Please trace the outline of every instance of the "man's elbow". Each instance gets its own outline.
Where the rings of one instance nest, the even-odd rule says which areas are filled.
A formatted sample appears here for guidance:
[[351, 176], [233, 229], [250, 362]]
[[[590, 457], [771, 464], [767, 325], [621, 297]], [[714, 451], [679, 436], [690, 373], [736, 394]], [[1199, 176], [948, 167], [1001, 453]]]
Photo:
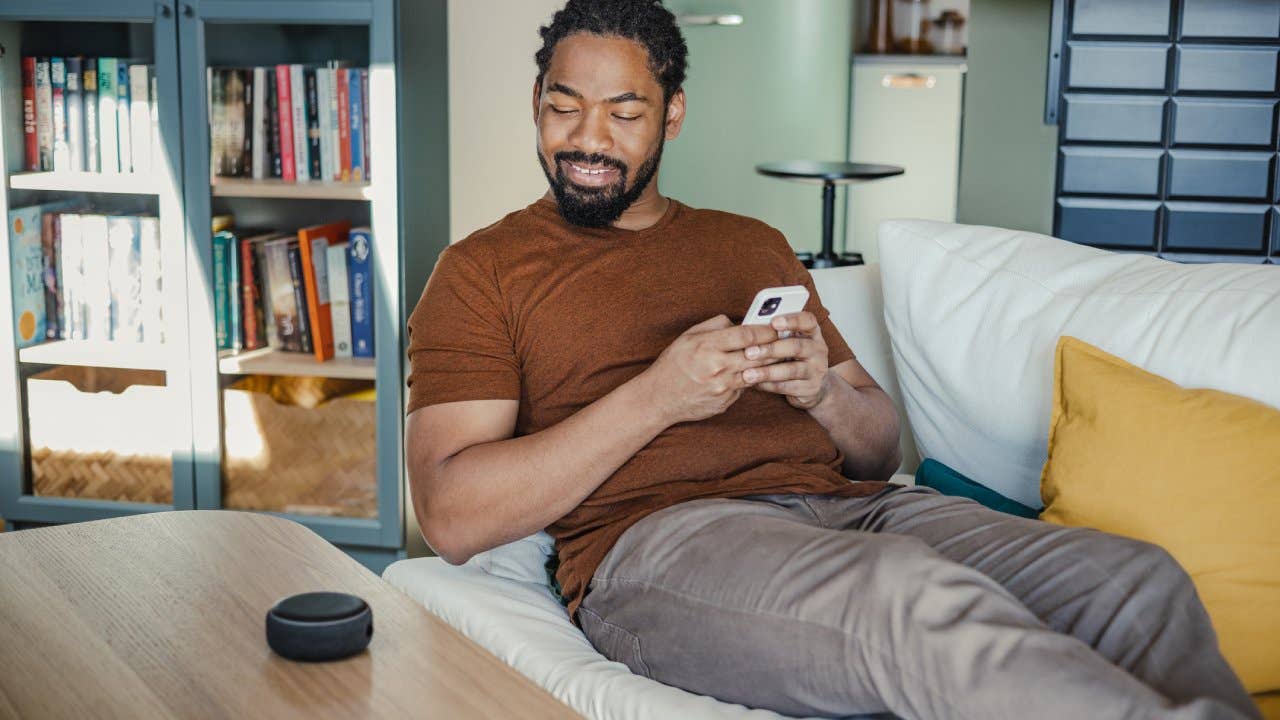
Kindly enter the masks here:
[[421, 531], [424, 539], [431, 550], [439, 557], [449, 564], [455, 566], [465, 564], [474, 554], [463, 547], [456, 536], [444, 523], [428, 519], [425, 522], [420, 518]]

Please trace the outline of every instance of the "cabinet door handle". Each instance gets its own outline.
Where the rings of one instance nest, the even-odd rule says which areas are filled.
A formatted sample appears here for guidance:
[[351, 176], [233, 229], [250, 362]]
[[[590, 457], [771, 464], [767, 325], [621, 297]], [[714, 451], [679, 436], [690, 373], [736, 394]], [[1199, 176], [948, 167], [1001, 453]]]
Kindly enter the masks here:
[[677, 22], [682, 25], [699, 26], [735, 26], [742, 25], [744, 21], [743, 15], [738, 14], [726, 14], [724, 15], [683, 15], [677, 16]]
[[172, 10], [168, 4], [160, 4], [160, 13], [161, 17], [166, 19], [172, 17]]
[[183, 3], [183, 12], [184, 16], [189, 17], [195, 17], [195, 11], [193, 6], [188, 3]]
[[933, 88], [936, 83], [936, 77], [931, 75], [923, 75], [916, 73], [906, 73], [902, 74], [886, 74], [882, 77], [881, 85], [887, 88], [904, 89]]

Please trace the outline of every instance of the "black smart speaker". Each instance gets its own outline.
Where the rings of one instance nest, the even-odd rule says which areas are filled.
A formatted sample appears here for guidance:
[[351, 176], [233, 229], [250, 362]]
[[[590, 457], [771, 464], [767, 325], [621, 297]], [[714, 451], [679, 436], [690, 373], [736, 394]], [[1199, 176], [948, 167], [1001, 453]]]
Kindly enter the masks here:
[[332, 592], [312, 592], [285, 597], [269, 610], [266, 617], [266, 640], [271, 649], [283, 657], [294, 660], [311, 662], [336, 660], [359, 653], [367, 647], [373, 634], [372, 610], [364, 600], [351, 594]]

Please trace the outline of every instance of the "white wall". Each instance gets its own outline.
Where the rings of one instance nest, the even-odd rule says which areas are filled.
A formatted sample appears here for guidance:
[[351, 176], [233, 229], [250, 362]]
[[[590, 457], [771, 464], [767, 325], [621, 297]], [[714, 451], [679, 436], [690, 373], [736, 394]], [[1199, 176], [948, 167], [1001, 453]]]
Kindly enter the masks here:
[[537, 74], [533, 56], [542, 43], [537, 30], [564, 4], [564, 0], [454, 0], [448, 3], [450, 173], [450, 209], [451, 243], [538, 199], [548, 187], [536, 159], [531, 103], [532, 84]]

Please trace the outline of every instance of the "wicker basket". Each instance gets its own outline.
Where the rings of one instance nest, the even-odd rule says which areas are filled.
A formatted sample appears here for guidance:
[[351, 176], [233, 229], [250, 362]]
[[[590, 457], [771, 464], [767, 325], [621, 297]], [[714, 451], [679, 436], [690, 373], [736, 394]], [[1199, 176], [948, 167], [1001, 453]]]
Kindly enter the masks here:
[[273, 378], [247, 377], [223, 390], [224, 418], [223, 508], [279, 511], [295, 513], [370, 518], [376, 517], [376, 416], [371, 383], [310, 378]]
[[175, 447], [174, 414], [178, 409], [161, 371], [62, 366], [32, 375], [27, 382], [32, 491], [37, 495], [167, 504], [172, 503], [172, 454]]

